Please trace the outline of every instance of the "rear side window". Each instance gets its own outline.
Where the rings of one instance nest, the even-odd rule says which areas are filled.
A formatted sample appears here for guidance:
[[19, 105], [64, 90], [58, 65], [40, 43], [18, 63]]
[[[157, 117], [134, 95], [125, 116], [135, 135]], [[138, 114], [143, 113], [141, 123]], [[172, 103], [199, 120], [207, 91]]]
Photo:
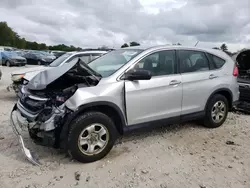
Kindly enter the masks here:
[[210, 59], [218, 70], [220, 68], [225, 64], [226, 61], [224, 59], [220, 58], [217, 56], [210, 54], [208, 54], [208, 55]]
[[189, 50], [179, 50], [178, 52], [178, 56], [180, 64], [180, 69], [181, 73], [196, 72], [202, 71], [206, 71], [210, 69], [209, 67], [209, 63], [207, 58], [204, 52]]

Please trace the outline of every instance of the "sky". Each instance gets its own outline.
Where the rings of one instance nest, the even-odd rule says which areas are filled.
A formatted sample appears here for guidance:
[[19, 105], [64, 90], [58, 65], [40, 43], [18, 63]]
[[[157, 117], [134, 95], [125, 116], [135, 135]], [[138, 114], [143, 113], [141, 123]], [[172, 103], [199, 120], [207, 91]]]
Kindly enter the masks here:
[[246, 47], [250, 47], [250, 0], [99, 0], [14, 0], [1, 0], [0, 7], [0, 21], [5, 21], [21, 36], [27, 40], [41, 42], [51, 45], [64, 43], [64, 44], [82, 47], [99, 47], [103, 45], [117, 48], [126, 42], [136, 41], [143, 45], [151, 45], [180, 43], [186, 46], [194, 46], [197, 41], [199, 41], [198, 46], [207, 48], [218, 47], [223, 43], [227, 44], [230, 51], [236, 51]]

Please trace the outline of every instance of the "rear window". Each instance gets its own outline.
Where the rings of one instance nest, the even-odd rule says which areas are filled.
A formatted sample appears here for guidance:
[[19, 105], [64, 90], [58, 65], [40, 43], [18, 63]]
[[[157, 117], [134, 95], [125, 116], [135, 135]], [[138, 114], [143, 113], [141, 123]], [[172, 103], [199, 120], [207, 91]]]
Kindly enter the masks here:
[[217, 69], [220, 68], [224, 65], [226, 61], [224, 59], [220, 58], [217, 56], [210, 54], [208, 54], [210, 58], [210, 59], [213, 63]]

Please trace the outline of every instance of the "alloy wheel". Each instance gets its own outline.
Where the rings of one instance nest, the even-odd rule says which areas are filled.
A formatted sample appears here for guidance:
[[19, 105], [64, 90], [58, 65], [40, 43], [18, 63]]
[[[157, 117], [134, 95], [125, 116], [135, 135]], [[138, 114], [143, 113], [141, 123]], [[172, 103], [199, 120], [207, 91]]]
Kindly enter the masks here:
[[212, 108], [211, 114], [212, 118], [212, 120], [216, 123], [220, 123], [224, 118], [226, 114], [226, 106], [224, 102], [222, 101], [217, 101]]
[[109, 140], [109, 133], [107, 129], [104, 125], [97, 123], [87, 126], [80, 134], [78, 140], [78, 146], [81, 152], [86, 155], [95, 155], [101, 152], [106, 146]]

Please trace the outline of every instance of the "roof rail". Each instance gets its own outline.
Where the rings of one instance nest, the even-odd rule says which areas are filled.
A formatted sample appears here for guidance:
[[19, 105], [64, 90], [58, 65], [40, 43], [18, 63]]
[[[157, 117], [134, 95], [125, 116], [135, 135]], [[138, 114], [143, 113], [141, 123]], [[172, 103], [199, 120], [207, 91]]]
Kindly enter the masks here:
[[109, 48], [105, 49], [101, 48], [86, 48], [84, 49], [79, 50], [82, 51], [110, 51], [115, 49]]

